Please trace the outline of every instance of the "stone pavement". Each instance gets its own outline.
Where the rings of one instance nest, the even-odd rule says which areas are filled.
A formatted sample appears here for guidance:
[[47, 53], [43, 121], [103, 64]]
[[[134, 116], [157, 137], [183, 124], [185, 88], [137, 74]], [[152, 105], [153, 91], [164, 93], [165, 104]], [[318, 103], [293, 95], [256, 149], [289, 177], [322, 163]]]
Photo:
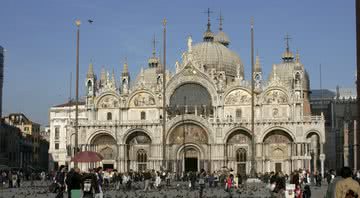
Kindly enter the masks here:
[[[104, 198], [143, 198], [147, 197], [152, 198], [168, 198], [172, 197], [176, 198], [199, 197], [199, 190], [197, 189], [193, 191], [189, 190], [186, 183], [183, 182], [179, 183], [173, 183], [171, 188], [165, 188], [161, 190], [152, 190], [148, 192], [144, 192], [141, 190], [143, 187], [143, 182], [141, 182], [133, 186], [137, 190], [130, 191], [126, 191], [122, 190], [118, 191], [110, 190], [106, 190], [104, 194]], [[233, 189], [230, 193], [224, 191], [221, 187], [215, 188], [208, 188], [208, 187], [204, 189], [204, 197], [213, 198], [225, 198], [232, 197], [236, 198], [241, 197], [251, 197], [255, 198], [259, 197], [270, 197], [270, 193], [264, 184], [257, 184], [255, 185], [250, 185], [237, 190]], [[0, 198], [51, 198], [56, 196], [56, 194], [48, 192], [47, 183], [36, 182], [34, 187], [29, 187], [30, 182], [25, 182], [23, 187], [10, 189], [6, 188], [0, 189]], [[324, 197], [327, 189], [327, 184], [323, 183], [325, 184], [320, 187], [311, 186], [312, 197], [316, 198], [320, 198]], [[68, 194], [64, 193], [64, 198], [66, 198]]]

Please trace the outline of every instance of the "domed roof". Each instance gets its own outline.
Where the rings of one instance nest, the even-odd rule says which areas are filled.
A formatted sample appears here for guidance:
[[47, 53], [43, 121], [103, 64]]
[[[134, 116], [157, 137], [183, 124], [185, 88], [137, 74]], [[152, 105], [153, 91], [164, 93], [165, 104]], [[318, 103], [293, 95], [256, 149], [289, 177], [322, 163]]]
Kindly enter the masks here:
[[230, 40], [229, 38], [224, 31], [220, 31], [214, 38], [214, 41], [217, 42], [218, 42], [226, 46], [228, 46], [230, 44]]
[[240, 67], [240, 75], [244, 78], [244, 71], [243, 64], [240, 58], [237, 54], [226, 47], [222, 44], [218, 42], [202, 42], [197, 44], [192, 47], [192, 51], [194, 58], [200, 65], [208, 70], [214, 68], [218, 71], [225, 71], [226, 76], [236, 76], [237, 71], [237, 67]]

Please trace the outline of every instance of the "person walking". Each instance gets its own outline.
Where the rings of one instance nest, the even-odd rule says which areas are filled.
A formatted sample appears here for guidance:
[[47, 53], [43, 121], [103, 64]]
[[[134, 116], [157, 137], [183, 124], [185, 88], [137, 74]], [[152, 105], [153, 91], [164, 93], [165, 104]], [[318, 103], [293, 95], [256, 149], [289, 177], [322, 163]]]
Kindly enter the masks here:
[[149, 190], [149, 186], [151, 178], [151, 174], [150, 174], [149, 170], [146, 170], [144, 174], [144, 191], [148, 191]]
[[201, 198], [203, 197], [203, 193], [205, 186], [205, 181], [206, 173], [204, 169], [201, 169], [199, 176], [199, 184], [200, 188], [199, 197]]
[[98, 188], [96, 175], [94, 173], [93, 169], [91, 169], [90, 168], [89, 173], [85, 174], [83, 178], [83, 186], [82, 184], [83, 190], [83, 198], [92, 198], [94, 197], [94, 193], [99, 193], [99, 188]]
[[82, 177], [80, 173], [80, 169], [79, 168], [75, 168], [73, 173], [72, 174], [71, 178], [70, 183], [71, 190], [67, 192], [72, 196], [69, 197], [74, 198], [80, 198], [80, 192], [82, 180]]
[[98, 167], [95, 173], [96, 177], [96, 187], [97, 185], [96, 189], [98, 189], [95, 193], [95, 198], [103, 198], [103, 191], [102, 187], [103, 181], [102, 171], [102, 167]]
[[[65, 166], [61, 165], [55, 177], [55, 181], [58, 185], [58, 189], [59, 189], [57, 194], [56, 197], [57, 198], [63, 198], [63, 194], [65, 189]], [[33, 180], [33, 176], [31, 176], [32, 181]]]

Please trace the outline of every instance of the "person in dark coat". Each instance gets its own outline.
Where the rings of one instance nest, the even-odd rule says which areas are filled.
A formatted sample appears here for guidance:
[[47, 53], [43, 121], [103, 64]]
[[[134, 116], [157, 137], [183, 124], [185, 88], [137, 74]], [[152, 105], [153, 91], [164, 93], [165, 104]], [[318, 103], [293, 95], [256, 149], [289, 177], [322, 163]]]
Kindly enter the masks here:
[[71, 177], [70, 185], [72, 190], [68, 191], [71, 196], [72, 193], [71, 192], [76, 190], [80, 190], [81, 188], [82, 179], [82, 175], [80, 174], [80, 170], [79, 168], [75, 168], [75, 169]]
[[70, 193], [72, 189], [71, 180], [72, 182], [72, 177], [74, 173], [74, 169], [72, 167], [70, 170], [66, 175], [65, 183], [67, 187], [68, 193], [68, 198], [71, 198], [71, 193]]
[[61, 165], [56, 175], [55, 180], [59, 187], [59, 190], [57, 196], [56, 194], [56, 198], [63, 198], [63, 194], [65, 189], [65, 166]]

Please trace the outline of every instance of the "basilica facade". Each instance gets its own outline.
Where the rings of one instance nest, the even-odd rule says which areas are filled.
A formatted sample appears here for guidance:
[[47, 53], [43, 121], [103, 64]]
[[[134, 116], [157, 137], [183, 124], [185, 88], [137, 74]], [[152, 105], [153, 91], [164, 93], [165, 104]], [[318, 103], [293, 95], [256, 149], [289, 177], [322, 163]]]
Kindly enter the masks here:
[[[252, 98], [251, 79], [245, 81], [243, 61], [230, 47], [230, 40], [221, 27], [217, 33], [212, 33], [209, 25], [203, 36], [203, 41], [194, 44], [190, 36], [187, 42], [187, 49], [182, 55], [182, 60], [176, 63], [176, 72], [165, 71], [166, 84], [165, 95], [163, 93], [163, 65], [155, 53], [148, 59], [148, 68], [143, 68], [134, 81], [131, 81], [127, 63], [125, 63], [118, 82], [113, 71], [110, 75], [103, 67], [99, 79], [93, 70], [93, 64], [89, 65], [85, 81], [86, 93], [84, 102], [79, 102], [79, 126], [78, 133], [80, 150], [97, 151], [105, 158], [100, 163], [81, 165], [83, 169], [100, 165], [106, 168], [115, 168], [122, 172], [133, 170], [138, 171], [164, 168], [176, 172], [204, 169], [210, 171], [215, 171], [224, 167], [232, 168], [236, 173], [249, 174], [251, 167], [251, 155], [255, 156], [255, 167], [257, 172], [281, 171], [288, 174], [293, 170], [304, 169], [323, 172], [325, 156], [323, 150], [325, 139], [324, 120], [323, 116], [312, 116], [309, 103], [309, 77], [297, 53], [295, 57], [288, 46], [282, 56], [281, 62], [273, 65], [270, 73], [267, 78], [263, 75], [259, 57], [256, 57], [254, 69], [254, 131], [251, 130]], [[50, 152], [57, 165], [70, 164], [73, 155], [75, 138], [74, 122], [75, 112], [75, 103], [71, 102], [50, 108]], [[162, 119], [166, 119], [164, 131]], [[256, 143], [253, 151], [251, 141]], [[166, 114], [162, 115], [164, 107]]]

